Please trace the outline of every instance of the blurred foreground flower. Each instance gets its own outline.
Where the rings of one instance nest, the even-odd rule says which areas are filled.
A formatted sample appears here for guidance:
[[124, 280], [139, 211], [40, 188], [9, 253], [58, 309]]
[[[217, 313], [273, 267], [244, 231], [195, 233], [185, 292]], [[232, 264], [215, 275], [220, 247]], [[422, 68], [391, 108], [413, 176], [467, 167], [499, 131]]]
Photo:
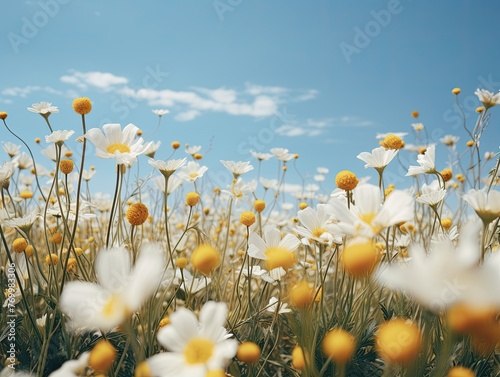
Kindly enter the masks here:
[[60, 300], [61, 311], [69, 316], [69, 325], [73, 330], [82, 329], [108, 331], [119, 325], [132, 313], [139, 309], [143, 302], [152, 295], [159, 285], [164, 270], [165, 262], [164, 258], [154, 245], [144, 247], [135, 265], [131, 268], [131, 259], [128, 251], [122, 247], [109, 250], [104, 249], [100, 251], [96, 259], [95, 269], [99, 284], [87, 282], [68, 282], [63, 291]]

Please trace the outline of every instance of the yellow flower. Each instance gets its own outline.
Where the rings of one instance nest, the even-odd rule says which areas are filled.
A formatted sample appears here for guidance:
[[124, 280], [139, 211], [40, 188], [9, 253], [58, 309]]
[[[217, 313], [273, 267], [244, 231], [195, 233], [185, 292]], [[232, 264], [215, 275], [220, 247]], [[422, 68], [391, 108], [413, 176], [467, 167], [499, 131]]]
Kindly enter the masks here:
[[174, 149], [178, 149], [180, 146], [181, 145], [180, 142], [176, 141], [174, 141], [171, 143], [171, 147]]
[[0, 112], [0, 118], [1, 120], [5, 120], [8, 116], [8, 113], [6, 112]]
[[335, 180], [337, 187], [346, 191], [351, 191], [356, 187], [359, 182], [355, 174], [350, 171], [346, 170], [345, 170], [338, 173]]
[[419, 116], [419, 112], [417, 111], [412, 111], [411, 116], [414, 118], [418, 118]]
[[25, 250], [25, 254], [27, 257], [31, 257], [33, 255], [34, 251], [34, 247], [32, 245], [28, 245]]
[[450, 218], [444, 218], [441, 220], [441, 224], [443, 228], [447, 230], [451, 228], [452, 224], [452, 219]]
[[62, 242], [62, 237], [61, 233], [54, 233], [53, 235], [48, 238], [48, 240], [50, 243], [59, 244]]
[[259, 360], [261, 353], [260, 347], [255, 343], [250, 341], [246, 341], [239, 345], [236, 356], [242, 362], [249, 364], [253, 363]]
[[134, 376], [135, 377], [152, 377], [151, 371], [147, 363], [143, 361], [138, 364], [137, 365], [135, 369]]
[[201, 272], [205, 275], [209, 274], [219, 265], [220, 261], [220, 255], [218, 251], [211, 246], [207, 244], [200, 244], [194, 251], [191, 256], [190, 261], [194, 268], [195, 268]]
[[249, 227], [255, 223], [256, 219], [256, 217], [254, 213], [250, 211], [243, 211], [240, 215], [240, 222], [244, 225], [248, 227]]
[[445, 182], [447, 182], [452, 179], [453, 175], [452, 170], [448, 168], [444, 168], [440, 173], [443, 178]]
[[75, 271], [77, 264], [77, 259], [72, 257], [68, 259], [67, 266], [67, 271]]
[[452, 92], [454, 95], [458, 95], [461, 91], [461, 89], [459, 88], [453, 88]]
[[467, 368], [460, 366], [455, 366], [448, 371], [447, 377], [475, 377], [475, 373], [471, 370]]
[[46, 256], [45, 259], [46, 264], [48, 265], [52, 264], [53, 265], [57, 265], [58, 261], [59, 261], [59, 257], [55, 254], [50, 254]]
[[27, 200], [27, 199], [31, 199], [33, 196], [33, 192], [28, 190], [24, 190], [19, 193], [20, 198]]
[[358, 243], [347, 245], [343, 251], [341, 257], [341, 262], [344, 267], [352, 276], [357, 277], [366, 276], [370, 274], [380, 260], [380, 253], [374, 244], [370, 241], [368, 242]]
[[180, 269], [184, 269], [186, 268], [188, 264], [188, 260], [184, 257], [181, 257], [176, 260], [176, 266], [180, 268]]
[[116, 357], [117, 352], [113, 345], [107, 340], [102, 339], [98, 341], [90, 352], [88, 363], [89, 363], [89, 366], [97, 372], [107, 372], [113, 363]]
[[74, 164], [72, 160], [61, 160], [59, 166], [60, 169], [62, 173], [66, 175], [70, 174], [73, 170], [74, 166]]
[[375, 341], [376, 351], [386, 362], [408, 364], [414, 360], [418, 355], [421, 349], [422, 343], [422, 336], [420, 330], [416, 325], [401, 318], [397, 318], [381, 324], [376, 334]]
[[264, 200], [255, 200], [254, 203], [254, 209], [259, 213], [263, 212], [266, 206], [266, 204]]
[[200, 196], [197, 192], [190, 192], [186, 194], [186, 204], [192, 207], [194, 206], [199, 202]]
[[148, 218], [149, 214], [147, 206], [142, 203], [134, 203], [136, 204], [132, 204], [127, 210], [126, 213], [126, 217], [129, 223], [134, 226], [139, 226], [143, 224]]
[[496, 311], [490, 307], [480, 307], [463, 304], [457, 304], [448, 309], [447, 314], [447, 322], [449, 327], [457, 333], [467, 333], [477, 332], [481, 330], [488, 330], [494, 322], [496, 314]]
[[353, 335], [346, 331], [341, 329], [333, 329], [325, 336], [322, 342], [322, 349], [324, 354], [335, 362], [341, 364], [346, 364], [352, 357], [355, 351], [356, 347], [356, 343]]
[[82, 115], [88, 114], [91, 110], [92, 109], [92, 105], [90, 99], [86, 97], [81, 97], [73, 100], [73, 104], [72, 105], [75, 112]]
[[387, 149], [392, 149], [397, 150], [402, 149], [405, 145], [404, 141], [398, 136], [393, 134], [388, 134], [380, 143], [381, 146]]
[[308, 207], [308, 204], [304, 202], [300, 202], [302, 203], [299, 203], [299, 209], [302, 210]]
[[14, 252], [19, 253], [23, 252], [27, 248], [28, 244], [25, 238], [17, 238], [13, 241], [12, 245]]
[[310, 306], [314, 301], [314, 295], [315, 291], [313, 287], [312, 287], [304, 280], [302, 280], [291, 289], [290, 294], [290, 302], [293, 307], [300, 309], [304, 309]]
[[158, 327], [161, 328], [167, 325], [170, 325], [171, 323], [170, 317], [166, 316], [160, 320]]
[[293, 367], [302, 372], [305, 368], [305, 357], [302, 349], [300, 346], [296, 345], [292, 351], [292, 363]]

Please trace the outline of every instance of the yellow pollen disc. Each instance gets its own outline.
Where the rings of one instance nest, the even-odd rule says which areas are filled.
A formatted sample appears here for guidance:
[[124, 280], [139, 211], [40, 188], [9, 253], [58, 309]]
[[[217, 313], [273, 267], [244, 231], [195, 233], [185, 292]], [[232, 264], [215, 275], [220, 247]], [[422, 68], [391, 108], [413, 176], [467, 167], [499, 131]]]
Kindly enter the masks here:
[[376, 233], [378, 233], [382, 230], [380, 227], [376, 226], [375, 227], [372, 223], [375, 218], [377, 214], [375, 213], [367, 213], [363, 214], [360, 214], [359, 216], [361, 220], [370, 226], [372, 230]]
[[198, 177], [198, 173], [197, 172], [193, 172], [189, 174], [189, 177], [194, 178]]
[[267, 268], [270, 270], [280, 267], [286, 270], [293, 267], [296, 261], [296, 254], [284, 248], [280, 247], [270, 247], [264, 252], [267, 258], [266, 263]]
[[116, 295], [112, 295], [108, 300], [104, 306], [102, 310], [103, 315], [108, 318], [113, 316], [117, 311], [121, 310], [124, 312], [128, 311], [127, 310], [122, 301], [120, 296]]
[[130, 149], [129, 146], [126, 145], [121, 143], [113, 143], [115, 144], [110, 144], [107, 148], [107, 152], [111, 154], [113, 154], [117, 151], [119, 151], [121, 153], [130, 153]]
[[214, 350], [214, 344], [211, 340], [204, 338], [192, 338], [187, 344], [183, 351], [184, 358], [187, 364], [203, 364], [207, 362], [213, 354]]
[[323, 233], [328, 232], [323, 228], [314, 228], [312, 232], [312, 235], [317, 238], [319, 238]]

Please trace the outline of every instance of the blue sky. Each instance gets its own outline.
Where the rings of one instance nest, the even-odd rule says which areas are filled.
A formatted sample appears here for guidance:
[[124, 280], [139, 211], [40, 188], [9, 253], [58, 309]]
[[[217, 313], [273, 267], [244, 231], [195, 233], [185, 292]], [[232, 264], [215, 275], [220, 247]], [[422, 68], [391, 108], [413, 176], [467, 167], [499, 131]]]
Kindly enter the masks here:
[[[473, 92], [480, 87], [496, 92], [500, 89], [500, 51], [495, 41], [500, 5], [497, 1], [347, 1], [273, 1], [255, 0], [113, 1], [41, 0], [3, 2], [0, 6], [4, 17], [0, 27], [2, 57], [0, 89], [0, 109], [9, 113], [8, 124], [32, 145], [34, 137], [49, 134], [42, 118], [25, 110], [34, 102], [48, 101], [59, 107], [60, 113], [50, 116], [54, 129], [80, 129], [79, 117], [70, 109], [74, 96], [89, 96], [93, 102], [93, 111], [88, 117], [88, 127], [99, 127], [106, 123], [135, 124], [143, 130], [146, 139], [163, 141], [156, 158], [165, 158], [170, 155], [170, 142], [175, 140], [192, 145], [202, 145], [203, 163], [213, 171], [223, 170], [218, 160], [251, 160], [249, 148], [266, 153], [271, 147], [285, 147], [301, 156], [295, 163], [304, 176], [312, 176], [319, 165], [331, 169], [323, 186], [332, 191], [336, 172], [346, 169], [375, 177], [374, 171], [365, 170], [355, 155], [377, 147], [376, 132], [410, 132], [405, 141], [412, 144], [410, 112], [417, 109], [433, 143], [448, 133], [460, 136], [459, 150], [467, 140], [450, 89], [460, 87], [471, 127], [475, 119], [473, 109], [480, 104]], [[499, 109], [493, 108], [491, 122], [481, 146], [482, 152], [498, 150], [499, 131], [496, 118]], [[88, 163], [98, 167], [96, 178], [104, 187], [113, 164], [95, 159], [91, 148]], [[155, 133], [157, 118], [150, 110], [163, 108], [171, 110]], [[439, 169], [446, 166], [448, 149], [438, 144]], [[263, 175], [274, 178], [277, 166], [275, 160], [264, 165]], [[414, 163], [416, 156], [403, 151], [402, 160]], [[1, 128], [1, 141], [16, 141]], [[299, 178], [291, 168], [289, 181]], [[408, 186], [412, 181], [407, 178], [398, 183]], [[51, 163], [42, 157], [40, 161], [47, 166]]]

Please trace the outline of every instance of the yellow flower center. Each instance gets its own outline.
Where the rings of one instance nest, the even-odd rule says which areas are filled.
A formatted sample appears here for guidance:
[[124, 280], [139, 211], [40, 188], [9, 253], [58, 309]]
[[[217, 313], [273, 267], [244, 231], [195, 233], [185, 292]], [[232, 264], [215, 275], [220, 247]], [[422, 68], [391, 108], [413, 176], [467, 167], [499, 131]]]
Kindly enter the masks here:
[[369, 225], [373, 231], [373, 232], [378, 234], [378, 233], [383, 229], [378, 226], [373, 225], [373, 221], [377, 215], [376, 213], [373, 213], [369, 212], [371, 213], [360, 214], [359, 217], [362, 221]]
[[110, 144], [107, 148], [107, 152], [111, 154], [113, 154], [117, 151], [119, 151], [121, 153], [130, 153], [130, 149], [129, 146], [126, 145], [121, 143], [113, 143], [115, 144]]
[[125, 316], [127, 315], [128, 311], [128, 310], [123, 301], [119, 295], [113, 294], [108, 300], [104, 306], [102, 310], [102, 314], [106, 317], [111, 317], [115, 315], [118, 311], [122, 311]]
[[312, 232], [312, 235], [317, 238], [321, 237], [322, 234], [328, 231], [324, 230], [326, 229], [319, 227], [321, 228], [314, 228]]
[[268, 270], [270, 270], [281, 267], [286, 270], [294, 266], [296, 259], [295, 253], [291, 252], [285, 248], [279, 247], [270, 247], [264, 252], [267, 258], [266, 263]]
[[194, 338], [189, 341], [184, 349], [183, 353], [186, 363], [191, 365], [196, 364], [203, 364], [207, 362], [213, 354], [214, 350], [214, 344], [211, 340], [204, 338]]

